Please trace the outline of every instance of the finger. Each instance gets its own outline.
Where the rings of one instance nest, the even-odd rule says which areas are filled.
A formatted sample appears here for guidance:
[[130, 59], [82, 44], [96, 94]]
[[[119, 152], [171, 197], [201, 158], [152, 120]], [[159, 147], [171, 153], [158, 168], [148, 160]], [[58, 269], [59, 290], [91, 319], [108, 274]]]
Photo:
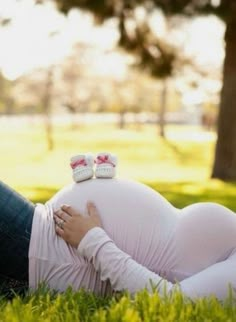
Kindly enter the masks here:
[[69, 215], [72, 216], [80, 215], [80, 213], [76, 210], [70, 206], [69, 205], [65, 205], [65, 204], [61, 206], [61, 209]]
[[55, 217], [54, 220], [55, 220], [55, 224], [59, 227], [61, 227], [59, 228], [64, 230], [64, 227], [65, 221], [59, 218]]
[[65, 233], [63, 229], [62, 229], [57, 225], [56, 225], [55, 229], [57, 234], [64, 239], [65, 235], [64, 237]]
[[60, 209], [56, 211], [55, 210], [54, 214], [56, 217], [61, 219], [66, 222], [68, 222], [71, 218], [71, 216], [67, 214], [67, 213]]
[[94, 203], [90, 201], [88, 201], [87, 205], [88, 211], [90, 216], [94, 217], [98, 217], [99, 215], [98, 216], [98, 211]]

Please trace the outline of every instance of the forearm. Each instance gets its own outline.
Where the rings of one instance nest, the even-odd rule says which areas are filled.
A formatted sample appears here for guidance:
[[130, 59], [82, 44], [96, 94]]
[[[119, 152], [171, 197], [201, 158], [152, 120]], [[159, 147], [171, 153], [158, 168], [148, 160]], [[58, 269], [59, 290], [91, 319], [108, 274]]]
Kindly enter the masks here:
[[[101, 228], [94, 228], [89, 231], [82, 240], [78, 248], [79, 253], [91, 260], [96, 270], [100, 272], [102, 281], [109, 279], [114, 290], [127, 290], [132, 294], [142, 289], [146, 288], [151, 292], [154, 286], [161, 295], [168, 293], [175, 289], [175, 285], [162, 278], [136, 262], [127, 254], [120, 250]], [[216, 263], [180, 282], [177, 286], [185, 295], [193, 299], [213, 295], [220, 299], [225, 299], [229, 293], [229, 286], [236, 290], [236, 277], [235, 273], [236, 261], [236, 255], [235, 253], [224, 261]]]
[[78, 248], [78, 252], [92, 262], [96, 270], [100, 272], [101, 278], [103, 280], [107, 280], [109, 279], [113, 289], [117, 291], [126, 290], [133, 294], [142, 289], [146, 288], [151, 292], [155, 287], [161, 293], [168, 292], [173, 288], [173, 284], [163, 279], [157, 274], [150, 271], [146, 268], [136, 262], [127, 254], [120, 250], [101, 228], [94, 228], [89, 231], [82, 240]]

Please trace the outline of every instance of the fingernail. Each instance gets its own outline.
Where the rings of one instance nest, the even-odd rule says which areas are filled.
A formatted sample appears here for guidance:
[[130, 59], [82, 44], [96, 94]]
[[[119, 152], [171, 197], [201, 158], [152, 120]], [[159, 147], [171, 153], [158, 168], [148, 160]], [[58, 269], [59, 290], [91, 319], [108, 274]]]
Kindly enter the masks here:
[[61, 207], [62, 210], [63, 208], [66, 209], [70, 207], [68, 204], [63, 204]]

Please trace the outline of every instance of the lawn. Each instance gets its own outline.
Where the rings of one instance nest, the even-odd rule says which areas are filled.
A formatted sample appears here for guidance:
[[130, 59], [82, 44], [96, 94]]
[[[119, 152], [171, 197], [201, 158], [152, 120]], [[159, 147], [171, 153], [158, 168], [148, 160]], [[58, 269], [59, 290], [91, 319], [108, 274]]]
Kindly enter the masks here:
[[111, 125], [99, 125], [81, 126], [76, 130], [69, 127], [57, 126], [54, 133], [55, 148], [52, 152], [47, 151], [44, 131], [42, 127], [32, 124], [27, 127], [20, 126], [16, 127], [2, 126], [0, 130], [0, 178], [17, 189], [32, 200], [44, 202], [65, 184], [71, 183], [71, 170], [69, 166], [69, 160], [72, 155], [82, 152], [90, 151], [95, 154], [100, 151], [111, 151], [119, 156], [118, 177], [132, 178], [144, 182], [160, 192], [176, 206], [183, 207], [191, 203], [201, 201], [210, 201], [219, 202], [235, 211], [236, 211], [236, 200], [235, 196], [236, 188], [236, 183], [224, 183], [218, 180], [210, 180], [215, 141], [214, 133], [204, 132], [195, 127], [185, 127], [171, 126], [167, 128], [167, 141], [157, 136], [157, 129], [153, 126], [145, 126], [137, 130], [131, 127], [125, 130], [120, 130]]
[[[56, 126], [54, 133], [55, 150], [48, 152], [43, 128], [37, 124], [21, 125], [0, 126], [0, 179], [17, 189], [34, 202], [44, 202], [64, 185], [72, 182], [69, 165], [69, 158], [76, 153], [90, 151], [94, 153], [101, 151], [111, 151], [119, 156], [118, 176], [135, 179], [144, 182], [160, 192], [176, 206], [183, 207], [194, 202], [203, 201], [212, 201], [221, 203], [236, 211], [236, 183], [225, 183], [221, 181], [209, 179], [213, 160], [215, 137], [214, 133], [204, 132], [196, 127], [167, 126], [167, 139], [164, 140], [157, 136], [157, 129], [153, 126], [144, 126], [138, 129], [129, 125], [128, 129], [120, 130], [111, 125], [84, 125], [72, 130], [69, 126]], [[128, 294], [118, 295], [111, 298], [100, 298], [82, 291], [74, 293], [69, 289], [65, 294], [57, 295], [42, 289], [35, 293], [22, 297], [16, 297], [8, 303], [4, 298], [0, 300], [0, 321], [115, 321], [185, 321], [236, 321], [236, 304], [232, 295], [223, 303], [211, 298], [193, 302], [182, 297], [179, 292], [170, 297], [160, 298], [158, 294], [150, 295], [144, 291], [137, 294], [135, 298], [130, 298]]]
[[79, 321], [94, 322], [139, 322], [143, 321], [148, 322], [188, 322], [192, 321], [197, 322], [232, 322], [236, 321], [236, 310], [235, 299], [231, 296], [222, 304], [213, 297], [206, 299], [200, 299], [194, 302], [183, 297], [180, 292], [176, 292], [170, 297], [160, 298], [157, 293], [152, 294], [148, 294], [145, 290], [138, 293], [133, 299], [127, 294], [122, 294], [108, 298], [103, 298], [95, 296], [82, 290], [78, 292], [73, 292], [69, 289], [63, 294], [54, 294], [41, 290], [25, 297], [16, 297], [11, 301], [8, 302], [4, 300], [0, 301], [1, 308], [0, 315], [0, 320], [8, 322], [34, 322], [38, 321], [51, 322], [75, 322]]

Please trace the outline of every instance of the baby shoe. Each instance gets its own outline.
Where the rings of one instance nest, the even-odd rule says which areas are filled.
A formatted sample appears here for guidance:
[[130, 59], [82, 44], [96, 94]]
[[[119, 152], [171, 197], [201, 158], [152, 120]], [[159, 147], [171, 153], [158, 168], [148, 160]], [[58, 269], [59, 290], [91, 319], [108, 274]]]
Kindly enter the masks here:
[[94, 162], [94, 158], [92, 154], [88, 153], [86, 154], [80, 154], [72, 157], [71, 160], [70, 165], [72, 169], [73, 173], [73, 175], [72, 175], [75, 182], [78, 182], [86, 180], [92, 178], [94, 173], [93, 168]]
[[98, 178], [112, 178], [115, 176], [116, 172], [117, 158], [115, 155], [109, 153], [103, 152], [105, 153], [99, 153], [96, 158], [94, 162], [96, 163], [95, 176]]

